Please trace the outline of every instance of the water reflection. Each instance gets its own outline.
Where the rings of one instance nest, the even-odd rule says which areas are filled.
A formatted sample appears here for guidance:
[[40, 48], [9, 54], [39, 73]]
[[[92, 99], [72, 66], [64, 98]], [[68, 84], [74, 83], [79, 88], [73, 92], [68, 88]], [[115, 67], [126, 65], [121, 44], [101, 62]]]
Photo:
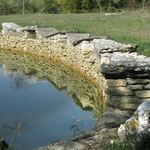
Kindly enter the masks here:
[[94, 116], [93, 117], [99, 120], [103, 111], [103, 103], [101, 100], [100, 92], [98, 90], [96, 85], [90, 80], [83, 75], [82, 75], [77, 71], [68, 68], [62, 64], [59, 64], [51, 60], [52, 61], [43, 59], [45, 58], [39, 57], [32, 57], [27, 55], [12, 53], [12, 52], [0, 50], [0, 64], [5, 64], [3, 66], [5, 74], [6, 75], [11, 77], [11, 84], [10, 82], [11, 87], [17, 89], [15, 90], [26, 89], [31, 83], [33, 84], [37, 82], [38, 81], [42, 81], [46, 80], [48, 81], [59, 91], [67, 90], [67, 96], [72, 97], [77, 105], [78, 105], [84, 110], [89, 111], [93, 111]]

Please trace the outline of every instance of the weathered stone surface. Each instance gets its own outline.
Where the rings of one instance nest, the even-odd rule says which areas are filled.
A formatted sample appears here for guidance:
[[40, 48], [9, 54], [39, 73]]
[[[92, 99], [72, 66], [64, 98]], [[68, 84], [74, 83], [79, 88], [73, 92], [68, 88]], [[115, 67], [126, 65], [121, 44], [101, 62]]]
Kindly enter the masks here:
[[134, 78], [139, 78], [141, 77], [150, 78], [150, 58], [145, 56], [139, 55], [138, 57], [136, 53], [112, 53], [105, 55], [101, 55], [101, 60], [105, 59], [109, 59], [109, 64], [106, 64], [105, 61], [102, 61], [101, 63], [100, 70], [103, 74], [111, 77], [113, 75], [122, 75], [130, 77], [131, 76], [132, 78], [134, 73]]
[[142, 90], [144, 87], [144, 85], [140, 84], [137, 84], [133, 85], [128, 85], [127, 87], [132, 90]]
[[88, 41], [83, 41], [81, 45], [82, 51], [92, 51], [93, 53], [94, 49], [93, 44]]
[[150, 132], [149, 126], [149, 122], [150, 108], [150, 102], [145, 102], [141, 104], [135, 112], [132, 117], [125, 122], [125, 124], [122, 124], [118, 130], [118, 133], [119, 137], [123, 139], [130, 135], [131, 136], [133, 136], [142, 132], [148, 128], [148, 132]]
[[13, 32], [17, 32], [17, 29], [22, 27], [14, 23], [8, 22], [6, 23], [2, 23], [2, 29], [3, 27], [2, 32], [2, 34], [6, 34], [10, 32], [10, 33]]
[[150, 83], [146, 85], [143, 87], [146, 89], [150, 89]]
[[143, 101], [141, 99], [134, 96], [112, 96], [109, 101], [108, 104], [113, 104], [117, 103], [119, 107], [120, 103], [140, 103]]
[[150, 79], [136, 79], [128, 78], [126, 79], [129, 85], [132, 84], [145, 84], [150, 82]]
[[143, 102], [146, 101], [150, 101], [150, 98], [142, 98]]
[[81, 150], [85, 149], [86, 150], [86, 147], [82, 144], [76, 142], [68, 141], [66, 142], [57, 142], [52, 144], [45, 147], [40, 148], [37, 150]]
[[107, 89], [107, 94], [109, 95], [113, 95], [118, 96], [121, 95], [119, 96], [123, 95], [121, 96], [125, 95], [123, 96], [128, 95], [134, 95], [134, 92], [126, 87], [112, 87]]
[[72, 33], [66, 33], [66, 35], [71, 44], [75, 45], [81, 42], [85, 39], [89, 38], [90, 36], [90, 34], [86, 34]]
[[59, 31], [54, 28], [37, 28], [36, 31], [37, 34], [44, 38], [47, 38], [55, 35], [59, 33]]
[[136, 110], [139, 105], [140, 104], [144, 101], [143, 100], [134, 96], [111, 96], [109, 99], [109, 101], [107, 103], [109, 106], [124, 110]]
[[122, 79], [115, 80], [109, 79], [107, 81], [107, 86], [112, 87], [125, 87], [127, 84], [126, 80]]
[[37, 26], [25, 26], [27, 27], [23, 27], [23, 31], [35, 31], [37, 28]]
[[135, 94], [137, 97], [146, 98], [150, 98], [150, 90], [139, 90], [141, 91], [136, 91]]
[[96, 53], [99, 57], [101, 53], [102, 54], [105, 53], [120, 52], [129, 52], [127, 51], [131, 52], [135, 52], [137, 47], [137, 45], [130, 44], [126, 45], [127, 44], [122, 44], [112, 40], [100, 39], [94, 39], [93, 42], [95, 55]]

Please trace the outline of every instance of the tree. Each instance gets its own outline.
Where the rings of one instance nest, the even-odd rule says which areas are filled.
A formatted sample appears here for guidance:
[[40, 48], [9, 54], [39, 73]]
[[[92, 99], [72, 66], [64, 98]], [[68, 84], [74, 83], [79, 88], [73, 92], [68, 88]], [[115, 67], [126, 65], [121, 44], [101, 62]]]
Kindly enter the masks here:
[[58, 13], [59, 11], [59, 6], [56, 0], [44, 0], [45, 5], [44, 10], [44, 12], [49, 13]]

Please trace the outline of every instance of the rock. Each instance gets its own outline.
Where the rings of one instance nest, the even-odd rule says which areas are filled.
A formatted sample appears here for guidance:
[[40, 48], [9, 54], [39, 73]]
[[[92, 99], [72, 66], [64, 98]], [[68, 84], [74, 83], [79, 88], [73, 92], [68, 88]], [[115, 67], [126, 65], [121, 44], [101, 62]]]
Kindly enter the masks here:
[[54, 28], [37, 28], [36, 31], [36, 33], [40, 36], [44, 38], [47, 38], [53, 36], [60, 33], [59, 32], [59, 31]]
[[112, 87], [125, 87], [127, 84], [126, 80], [122, 79], [115, 80], [109, 79], [107, 81], [107, 86]]
[[8, 22], [6, 23], [2, 23], [2, 29], [3, 27], [2, 32], [2, 34], [12, 33], [13, 32], [17, 32], [17, 28], [18, 29], [22, 27], [14, 23]]
[[107, 89], [107, 94], [110, 95], [120, 96], [123, 95], [123, 96], [132, 95], [130, 96], [134, 95], [134, 92], [129, 89], [126, 87], [111, 87]]
[[84, 40], [90, 37], [90, 34], [86, 34], [72, 33], [66, 33], [66, 35], [68, 39], [71, 44], [76, 45], [80, 43]]
[[[102, 55], [101, 56], [101, 61], [100, 72], [106, 76], [109, 76], [106, 78], [112, 78], [112, 75], [116, 76], [116, 78], [119, 78], [120, 75], [121, 79], [123, 74], [123, 78], [129, 77], [136, 78], [150, 78], [150, 58], [145, 56], [137, 56], [136, 54], [128, 53], [110, 53], [112, 54]], [[106, 61], [107, 59], [107, 63], [106, 65]]]
[[37, 27], [38, 26], [27, 26], [23, 28], [23, 31], [36, 31]]
[[150, 89], [150, 83], [146, 85], [143, 87], [146, 89]]
[[93, 44], [88, 41], [83, 41], [81, 45], [82, 51], [94, 51], [94, 49]]
[[129, 85], [138, 84], [145, 84], [150, 82], [150, 79], [137, 79], [127, 78], [127, 81]]
[[108, 101], [107, 104], [112, 107], [117, 108], [124, 110], [133, 110], [135, 111], [139, 105], [140, 104], [144, 101], [142, 100], [141, 99], [134, 96], [111, 96]]
[[57, 142], [45, 147], [40, 148], [37, 150], [86, 150], [86, 147], [82, 144], [75, 142], [68, 141], [66, 142]]
[[135, 94], [137, 97], [146, 98], [150, 98], [150, 90], [139, 90], [141, 91], [136, 91]]
[[118, 136], [122, 139], [126, 138], [128, 136], [135, 136], [135, 135], [140, 133], [143, 132], [143, 131], [148, 129], [149, 133], [150, 132], [149, 125], [150, 109], [150, 102], [148, 101], [143, 103], [137, 108], [137, 109], [134, 113], [132, 117], [131, 115], [131, 118], [126, 121], [124, 125], [123, 123], [118, 130]]
[[134, 85], [128, 85], [127, 87], [132, 90], [142, 90], [144, 87], [145, 86], [141, 84], [138, 84]]
[[136, 52], [136, 50], [138, 46], [133, 44], [127, 44], [129, 45], [119, 43], [115, 41], [111, 40], [101, 39], [95, 39], [93, 40], [94, 50], [95, 54], [99, 56], [104, 53], [120, 52]]
[[0, 150], [7, 150], [11, 148], [9, 146], [3, 138], [0, 138]]

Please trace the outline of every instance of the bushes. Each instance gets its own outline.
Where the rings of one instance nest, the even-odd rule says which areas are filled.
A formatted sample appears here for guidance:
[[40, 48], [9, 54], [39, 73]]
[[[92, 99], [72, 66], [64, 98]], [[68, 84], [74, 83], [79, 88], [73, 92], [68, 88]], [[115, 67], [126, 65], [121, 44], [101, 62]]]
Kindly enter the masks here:
[[112, 12], [117, 11], [123, 8], [135, 9], [136, 8], [144, 8], [148, 6], [150, 2], [148, 1], [150, 0], [10, 0], [0, 0], [0, 15], [14, 14], [18, 13], [22, 13], [23, 1], [25, 2], [25, 12], [28, 13], [35, 13], [39, 12], [46, 13], [78, 13], [102, 11], [107, 12]]

